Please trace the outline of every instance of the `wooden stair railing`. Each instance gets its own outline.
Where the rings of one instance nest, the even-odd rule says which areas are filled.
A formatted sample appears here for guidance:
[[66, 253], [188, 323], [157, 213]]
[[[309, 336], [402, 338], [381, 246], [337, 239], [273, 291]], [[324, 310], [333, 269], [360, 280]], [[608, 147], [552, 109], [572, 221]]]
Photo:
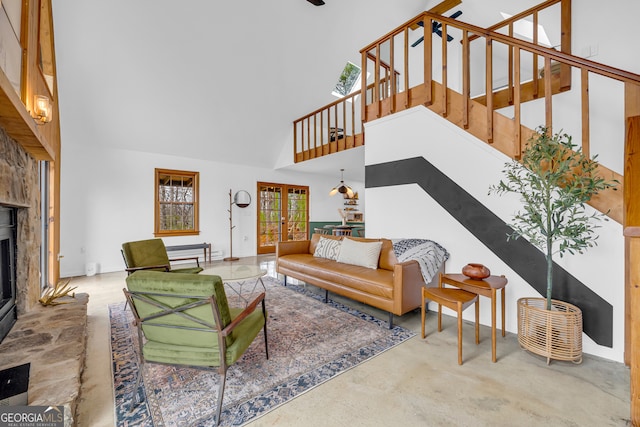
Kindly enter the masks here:
[[[562, 0], [548, 0], [525, 11], [519, 13], [487, 28], [488, 31], [497, 32], [506, 27], [508, 36], [514, 37], [514, 24], [523, 19], [530, 17], [532, 18], [533, 36], [532, 44], [539, 45], [539, 13], [560, 3], [561, 10], [560, 13], [561, 39], [560, 50], [565, 53], [571, 54], [571, 2]], [[566, 64], [559, 67], [558, 72], [561, 76], [560, 91], [569, 90], [571, 83], [571, 74]], [[534, 52], [532, 64], [533, 68], [532, 73], [534, 79], [530, 83], [534, 92], [532, 97], [537, 98], [540, 78], [537, 67], [537, 56]], [[514, 50], [509, 48], [509, 57], [508, 61], [510, 70], [514, 70]], [[508, 88], [514, 88], [514, 72], [509, 72]], [[509, 89], [509, 104], [513, 103], [513, 91]], [[470, 42], [481, 37], [474, 34], [469, 37]]]
[[[582, 150], [590, 154], [589, 75], [594, 74], [635, 86], [640, 85], [640, 75], [611, 67], [571, 55], [565, 52], [538, 45], [452, 19], [424, 12], [361, 50], [363, 76], [370, 70], [372, 52], [380, 52], [382, 44], [387, 44], [385, 51], [409, 51], [408, 28], [422, 20], [424, 28], [430, 29], [433, 21], [441, 22], [443, 34], [439, 55], [435, 55], [434, 38], [425, 30], [423, 56], [416, 59], [423, 62], [424, 75], [412, 76], [409, 71], [420, 68], [409, 62], [419, 55], [405, 54], [399, 67], [404, 79], [399, 91], [384, 99], [374, 91], [372, 100], [367, 96], [362, 102], [363, 123], [417, 105], [424, 105], [513, 158], [518, 158], [535, 127], [541, 124], [553, 131], [553, 94], [568, 88], [571, 83], [563, 74], [570, 75], [574, 68], [579, 70], [580, 80], [578, 106], [562, 106], [580, 112]], [[493, 76], [497, 69], [493, 53], [498, 47], [513, 53], [512, 60], [505, 61], [507, 70], [501, 70], [505, 76], [513, 74], [507, 89], [512, 95], [508, 117], [498, 112], [493, 101], [501, 95], [494, 89]], [[592, 200], [592, 205], [622, 224], [623, 202], [621, 185], [616, 192], [612, 190], [600, 194]], [[523, 85], [536, 80], [541, 106], [538, 120], [527, 118], [532, 128], [524, 127], [521, 106], [524, 101], [535, 99], [535, 95], [523, 96]], [[476, 70], [484, 72], [484, 92], [494, 95], [474, 100], [471, 96], [472, 71]], [[448, 60], [457, 52], [449, 53], [445, 35], [453, 29], [461, 35], [462, 43], [459, 61]], [[477, 56], [471, 68], [470, 40], [472, 36], [485, 40], [484, 64], [477, 64]], [[535, 62], [529, 76], [522, 72], [524, 54], [540, 59], [544, 64], [543, 72], [538, 74]], [[569, 26], [570, 0], [547, 1], [540, 6], [560, 4], [561, 23]], [[621, 174], [600, 166], [605, 177], [623, 181]], [[380, 73], [374, 62], [372, 72], [374, 88], [379, 86]], [[461, 63], [459, 75], [453, 75], [449, 66]], [[552, 73], [553, 63], [559, 63], [560, 73]], [[398, 38], [405, 49], [394, 49]], [[460, 87], [449, 85], [450, 81], [461, 81]], [[562, 42], [567, 44], [571, 36], [562, 36]], [[638, 103], [637, 99], [626, 99], [627, 103]], [[570, 28], [562, 28], [563, 33], [570, 32]], [[434, 71], [440, 71], [440, 76], [434, 76]]]

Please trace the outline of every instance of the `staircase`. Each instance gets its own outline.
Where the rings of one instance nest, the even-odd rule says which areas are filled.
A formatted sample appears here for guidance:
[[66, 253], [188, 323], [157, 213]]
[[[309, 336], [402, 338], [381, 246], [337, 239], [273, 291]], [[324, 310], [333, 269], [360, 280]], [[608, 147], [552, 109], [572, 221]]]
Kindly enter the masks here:
[[[561, 105], [556, 108], [580, 111], [581, 126], [579, 132], [583, 153], [590, 154], [589, 77], [595, 75], [622, 82], [625, 88], [625, 120], [640, 113], [640, 75], [621, 70], [571, 55], [571, 0], [549, 0], [488, 28], [481, 28], [440, 15], [459, 4], [460, 0], [445, 0], [430, 11], [424, 12], [362, 49], [362, 75], [373, 74], [373, 81], [356, 93], [321, 108], [294, 121], [294, 161], [299, 162], [364, 145], [364, 136], [362, 124], [419, 105], [423, 105], [514, 159], [518, 159], [524, 146], [534, 132], [532, 128], [542, 124], [548, 129], [553, 130], [554, 95], [572, 90], [572, 75], [579, 75], [580, 103], [574, 106]], [[623, 223], [625, 208], [624, 200], [624, 176], [600, 164], [600, 173], [608, 179], [618, 180], [622, 185], [594, 197], [590, 204], [619, 223]], [[558, 50], [541, 46], [537, 39], [538, 18], [542, 11], [559, 13], [561, 41]], [[533, 22], [533, 43], [514, 37], [514, 24], [524, 18]], [[542, 103], [539, 119], [526, 118], [533, 125], [528, 127], [523, 123], [522, 105], [532, 102]], [[423, 49], [410, 49], [409, 33], [420, 28], [424, 33]], [[442, 27], [441, 43], [435, 43], [430, 31], [435, 22]], [[485, 45], [483, 63], [479, 63], [477, 54], [472, 58], [472, 45]], [[472, 96], [472, 85], [477, 86], [479, 73], [484, 82], [484, 95]], [[455, 34], [460, 47], [450, 48], [446, 40], [448, 34]], [[501, 87], [496, 87], [494, 75], [508, 75], [508, 81]], [[448, 85], [449, 80], [463, 83]], [[567, 130], [563, 123], [557, 129]], [[360, 103], [355, 98], [361, 94]]]
[[[622, 225], [626, 241], [625, 264], [626, 298], [625, 362], [631, 366], [631, 417], [635, 425], [640, 425], [640, 352], [632, 350], [640, 345], [640, 316], [633, 312], [640, 306], [640, 139], [640, 75], [571, 55], [571, 0], [549, 0], [488, 28], [482, 28], [440, 15], [459, 4], [459, 0], [446, 0], [431, 10], [418, 15], [362, 49], [362, 75], [370, 75], [370, 83], [364, 83], [361, 92], [333, 103], [294, 121], [294, 161], [299, 162], [363, 145], [365, 141], [362, 124], [410, 108], [422, 105], [510, 157], [518, 160], [536, 125], [542, 125], [555, 132], [562, 131], [571, 134], [588, 156], [591, 151], [591, 135], [594, 128], [601, 125], [599, 116], [590, 116], [590, 91], [595, 91], [604, 80], [622, 86], [623, 97], [611, 96], [611, 104], [624, 105], [624, 116], [618, 119], [625, 127], [624, 133], [617, 127], [609, 135], [613, 135], [611, 143], [624, 148], [623, 175], [600, 164], [600, 172], [606, 179], [617, 179], [620, 183], [616, 190], [607, 191], [592, 199], [591, 205]], [[542, 18], [556, 13], [560, 45], [554, 48], [542, 46], [538, 41], [538, 26]], [[516, 22], [523, 19], [533, 23], [533, 37], [531, 42], [519, 38], [514, 29]], [[441, 24], [442, 37], [431, 36], [433, 23]], [[416, 48], [409, 47], [420, 34], [425, 40]], [[455, 39], [447, 44], [447, 35]]]
[[[580, 74], [581, 103], [571, 108], [581, 112], [581, 131], [582, 151], [590, 153], [589, 74], [595, 74], [623, 82], [628, 93], [624, 103], [640, 103], [634, 95], [640, 84], [640, 76], [571, 55], [571, 0], [550, 0], [485, 29], [427, 11], [419, 15], [362, 49], [362, 75], [372, 74], [374, 81], [357, 93], [321, 108], [294, 121], [294, 161], [298, 162], [361, 146], [364, 142], [362, 124], [418, 105], [423, 105], [512, 158], [518, 159], [534, 128], [542, 124], [553, 131], [554, 95], [572, 90], [572, 75]], [[559, 13], [561, 43], [558, 50], [538, 45], [536, 30], [532, 43], [514, 37], [514, 23], [522, 19], [531, 19], [536, 29], [541, 11]], [[610, 190], [595, 197], [590, 204], [620, 223], [624, 220], [623, 191]], [[541, 112], [539, 119], [527, 119], [533, 124], [530, 128], [523, 124], [522, 104], [538, 101]], [[415, 29], [424, 32], [423, 48], [410, 48], [409, 34]], [[623, 182], [623, 176], [601, 165], [600, 170], [603, 176]], [[431, 29], [434, 22], [441, 24], [442, 37], [431, 37]], [[496, 88], [495, 76], [509, 76], [505, 86]], [[474, 96], [480, 80], [484, 80], [484, 95]], [[478, 51], [484, 44], [483, 64], [478, 63]], [[446, 34], [454, 35], [454, 42], [446, 43]], [[446, 7], [454, 6], [460, 2], [448, 1]], [[358, 106], [355, 98], [362, 93]], [[570, 108], [563, 104], [557, 108]], [[414, 71], [421, 68], [420, 75]], [[557, 126], [558, 131], [566, 126]]]

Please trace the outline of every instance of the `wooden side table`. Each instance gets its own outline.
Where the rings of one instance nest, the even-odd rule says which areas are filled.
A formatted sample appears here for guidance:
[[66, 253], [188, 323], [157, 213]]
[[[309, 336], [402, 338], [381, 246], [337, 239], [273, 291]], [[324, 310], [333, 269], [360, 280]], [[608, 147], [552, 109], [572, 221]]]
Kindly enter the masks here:
[[496, 299], [497, 291], [501, 289], [501, 316], [502, 336], [505, 337], [505, 319], [504, 315], [505, 309], [505, 288], [508, 282], [505, 276], [497, 276], [493, 275], [481, 280], [474, 280], [462, 274], [446, 274], [440, 273], [440, 286], [447, 284], [491, 299], [492, 345], [492, 361], [495, 363], [497, 359], [496, 354]]
[[476, 344], [479, 344], [479, 297], [477, 294], [465, 291], [461, 289], [447, 288], [439, 287], [422, 287], [421, 330], [421, 337], [425, 339], [426, 301], [428, 299], [438, 303], [438, 332], [442, 331], [442, 305], [452, 310], [456, 310], [457, 314], [458, 338], [458, 364], [462, 366], [462, 328], [463, 324], [462, 313], [470, 304], [475, 304], [475, 332]]

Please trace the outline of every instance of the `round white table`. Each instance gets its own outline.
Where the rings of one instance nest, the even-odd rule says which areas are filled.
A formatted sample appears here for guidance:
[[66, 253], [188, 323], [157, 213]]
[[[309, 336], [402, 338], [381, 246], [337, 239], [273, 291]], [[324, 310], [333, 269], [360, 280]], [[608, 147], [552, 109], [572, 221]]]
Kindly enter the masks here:
[[249, 301], [242, 295], [243, 285], [254, 283], [249, 295], [253, 294], [259, 282], [266, 293], [266, 288], [262, 279], [267, 273], [267, 270], [262, 269], [258, 266], [253, 265], [231, 264], [225, 264], [204, 269], [202, 274], [216, 275], [220, 276], [223, 283], [227, 285], [232, 290], [247, 304]]

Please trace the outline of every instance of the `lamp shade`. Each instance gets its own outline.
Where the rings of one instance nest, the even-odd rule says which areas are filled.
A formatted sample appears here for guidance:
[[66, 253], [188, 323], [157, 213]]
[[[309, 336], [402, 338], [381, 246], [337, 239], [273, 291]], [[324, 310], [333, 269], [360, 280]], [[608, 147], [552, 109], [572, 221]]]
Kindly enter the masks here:
[[243, 208], [248, 207], [251, 202], [251, 198], [250, 194], [246, 191], [242, 190], [237, 192], [236, 193], [234, 197], [234, 202], [238, 207]]
[[332, 196], [336, 195], [337, 193], [346, 194], [350, 198], [354, 196], [354, 193], [352, 189], [344, 183], [343, 176], [344, 169], [341, 169], [341, 182], [330, 191], [329, 195]]
[[32, 115], [36, 122], [40, 124], [44, 124], [50, 122], [52, 118], [52, 107], [50, 99], [46, 96], [40, 95], [36, 95], [34, 98], [34, 110]]

